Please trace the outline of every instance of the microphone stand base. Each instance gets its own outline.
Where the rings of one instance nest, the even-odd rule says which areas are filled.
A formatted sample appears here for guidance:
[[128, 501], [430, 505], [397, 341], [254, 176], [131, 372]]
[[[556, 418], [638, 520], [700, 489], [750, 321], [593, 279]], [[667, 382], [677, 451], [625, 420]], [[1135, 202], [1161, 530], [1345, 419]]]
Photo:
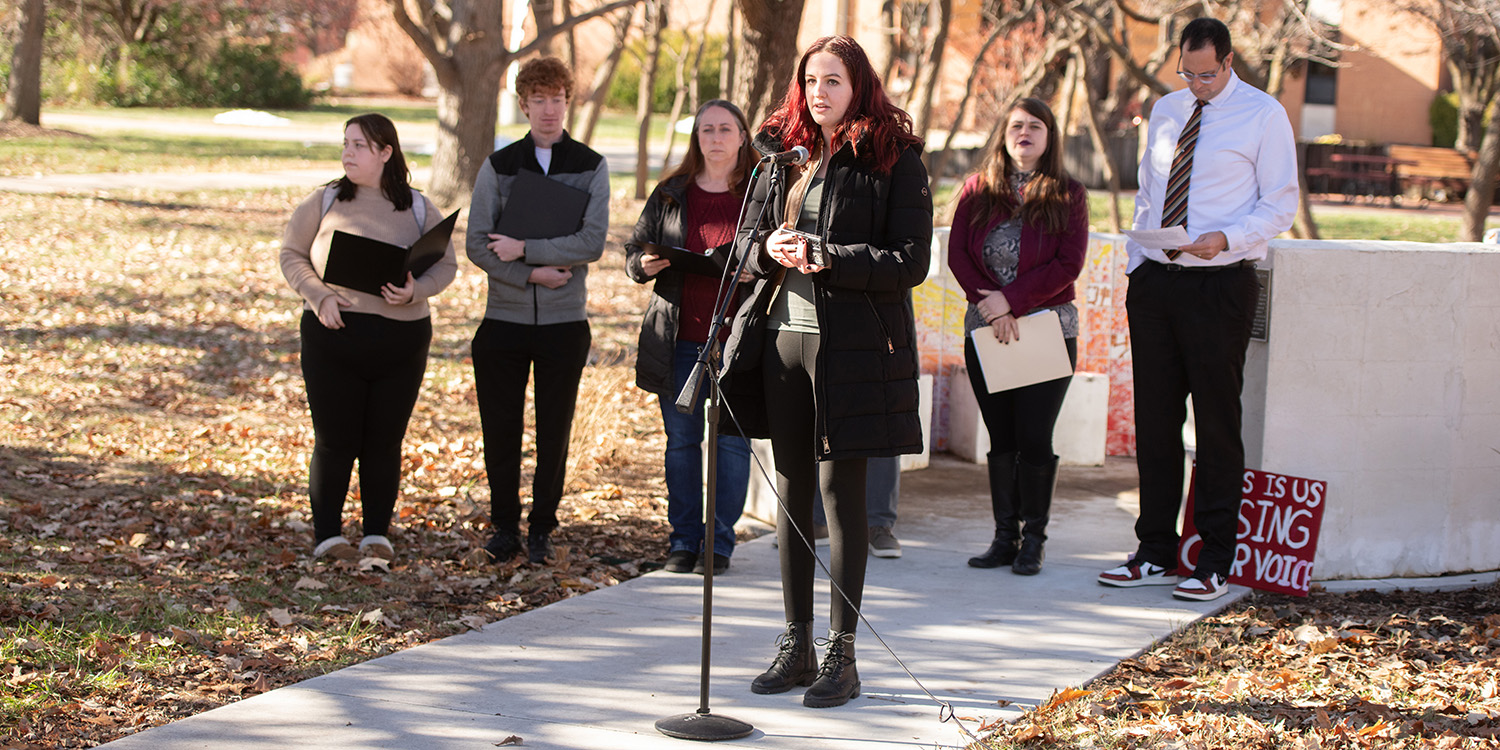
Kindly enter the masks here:
[[748, 723], [732, 718], [704, 711], [674, 716], [658, 720], [655, 724], [656, 729], [666, 735], [674, 738], [701, 741], [720, 741], [737, 739], [745, 737], [754, 732], [754, 727]]

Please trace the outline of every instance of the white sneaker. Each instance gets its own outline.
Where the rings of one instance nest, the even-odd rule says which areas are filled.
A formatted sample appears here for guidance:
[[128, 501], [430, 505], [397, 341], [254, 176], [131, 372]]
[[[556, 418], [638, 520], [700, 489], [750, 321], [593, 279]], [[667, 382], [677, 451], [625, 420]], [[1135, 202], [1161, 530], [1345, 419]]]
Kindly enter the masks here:
[[1176, 572], [1148, 562], [1137, 562], [1132, 560], [1121, 566], [1102, 572], [1097, 579], [1100, 584], [1117, 587], [1133, 587], [1155, 585], [1175, 585], [1179, 582]]
[[1217, 574], [1209, 574], [1206, 579], [1191, 577], [1184, 580], [1174, 589], [1173, 595], [1176, 599], [1199, 601], [1209, 601], [1214, 600], [1226, 594], [1228, 590], [1228, 585], [1224, 576]]

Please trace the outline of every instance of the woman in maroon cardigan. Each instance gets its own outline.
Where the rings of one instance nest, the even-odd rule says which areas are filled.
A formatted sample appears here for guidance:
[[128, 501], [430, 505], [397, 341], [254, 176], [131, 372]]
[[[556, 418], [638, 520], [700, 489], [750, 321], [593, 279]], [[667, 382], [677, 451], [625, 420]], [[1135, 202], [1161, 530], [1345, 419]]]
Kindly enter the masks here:
[[[1049, 107], [1039, 99], [1025, 98], [1009, 110], [1001, 142], [977, 172], [966, 180], [957, 202], [949, 245], [949, 265], [970, 303], [965, 320], [966, 332], [989, 325], [1002, 343], [1018, 338], [1017, 317], [1044, 310], [1058, 312], [1070, 360], [1076, 367], [1077, 310], [1072, 303], [1075, 283], [1084, 263], [1088, 235], [1086, 190], [1065, 173], [1056, 121]], [[966, 367], [990, 437], [989, 477], [996, 532], [989, 550], [967, 562], [978, 569], [1011, 565], [1013, 573], [1032, 576], [1040, 571], [1058, 460], [1052, 449], [1052, 432], [1071, 378], [1063, 378], [996, 393], [987, 392], [972, 340], [965, 338]]]

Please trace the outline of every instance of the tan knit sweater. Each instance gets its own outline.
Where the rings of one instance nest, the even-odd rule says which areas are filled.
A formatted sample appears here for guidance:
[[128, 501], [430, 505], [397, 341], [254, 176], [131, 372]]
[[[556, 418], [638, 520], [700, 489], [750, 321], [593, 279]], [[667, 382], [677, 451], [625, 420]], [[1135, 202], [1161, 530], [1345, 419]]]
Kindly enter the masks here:
[[[280, 253], [280, 266], [287, 281], [303, 300], [305, 309], [314, 311], [327, 296], [337, 293], [353, 304], [342, 311], [377, 314], [394, 320], [419, 320], [430, 315], [428, 298], [442, 291], [455, 277], [457, 264], [452, 243], [447, 247], [444, 257], [416, 279], [413, 300], [405, 305], [389, 305], [382, 297], [323, 282], [322, 277], [326, 264], [333, 231], [338, 230], [407, 247], [421, 236], [411, 209], [397, 212], [379, 189], [360, 188], [352, 201], [335, 201], [327, 214], [321, 217], [323, 191], [334, 187], [316, 189], [295, 210], [286, 228]], [[426, 228], [431, 228], [445, 217], [425, 196], [418, 194], [417, 199], [427, 202], [425, 217]]]

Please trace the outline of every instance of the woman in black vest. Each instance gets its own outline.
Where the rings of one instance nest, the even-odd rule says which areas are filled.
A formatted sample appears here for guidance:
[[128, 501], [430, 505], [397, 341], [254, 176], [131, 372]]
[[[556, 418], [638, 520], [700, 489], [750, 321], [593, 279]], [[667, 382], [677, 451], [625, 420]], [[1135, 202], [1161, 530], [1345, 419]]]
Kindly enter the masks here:
[[[803, 703], [812, 707], [837, 706], [860, 694], [853, 647], [867, 559], [865, 488], [866, 458], [921, 452], [923, 440], [918, 412], [918, 362], [909, 291], [927, 275], [932, 231], [931, 198], [910, 116], [891, 104], [864, 52], [849, 36], [818, 39], [803, 55], [783, 100], [765, 121], [754, 143], [765, 154], [805, 147], [812, 157], [801, 167], [761, 167], [736, 250], [749, 255], [756, 286], [739, 309], [727, 350], [726, 402], [742, 430], [772, 439], [781, 505], [777, 525], [787, 628], [772, 666], [751, 683], [754, 693], [777, 693], [810, 684]], [[820, 668], [811, 641], [815, 557], [809, 544], [814, 488], [820, 484], [831, 538], [832, 614], [825, 655]], [[738, 398], [747, 379], [763, 389], [763, 399]], [[764, 232], [751, 225], [766, 204]], [[770, 174], [782, 172], [772, 194]]]
[[[636, 283], [654, 281], [653, 292], [642, 324], [637, 355], [637, 386], [658, 395], [667, 439], [664, 470], [668, 493], [668, 520], [672, 527], [664, 569], [673, 573], [703, 572], [708, 562], [704, 550], [702, 443], [705, 433], [703, 404], [707, 389], [701, 389], [691, 414], [677, 412], [675, 401], [707, 338], [718, 295], [734, 291], [734, 283], [721, 283], [738, 216], [756, 157], [750, 146], [749, 124], [738, 106], [718, 98], [704, 103], [695, 114], [693, 135], [684, 161], [663, 179], [650, 196], [626, 247], [627, 272]], [[749, 476], [749, 444], [742, 436], [721, 434], [717, 442], [715, 514], [713, 560], [715, 574], [727, 571], [735, 542], [734, 525], [743, 511]], [[685, 249], [714, 262], [680, 269], [649, 244]]]

